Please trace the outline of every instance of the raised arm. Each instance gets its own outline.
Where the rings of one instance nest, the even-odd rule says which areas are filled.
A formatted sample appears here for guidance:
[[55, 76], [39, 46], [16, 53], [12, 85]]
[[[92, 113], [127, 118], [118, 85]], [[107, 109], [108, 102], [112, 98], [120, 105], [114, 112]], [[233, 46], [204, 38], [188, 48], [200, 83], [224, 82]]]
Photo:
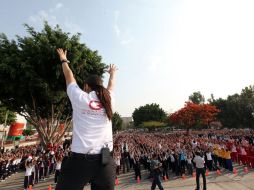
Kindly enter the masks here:
[[66, 82], [67, 87], [70, 83], [75, 82], [76, 82], [76, 81], [72, 72], [71, 69], [70, 70], [68, 63], [70, 62], [67, 59], [67, 50], [64, 51], [62, 48], [58, 48], [57, 51], [60, 59], [62, 63], [62, 67]]
[[115, 82], [115, 74], [117, 69], [115, 65], [114, 64], [110, 64], [109, 69], [108, 71], [107, 71], [110, 75], [108, 83], [107, 90], [112, 91], [114, 90]]

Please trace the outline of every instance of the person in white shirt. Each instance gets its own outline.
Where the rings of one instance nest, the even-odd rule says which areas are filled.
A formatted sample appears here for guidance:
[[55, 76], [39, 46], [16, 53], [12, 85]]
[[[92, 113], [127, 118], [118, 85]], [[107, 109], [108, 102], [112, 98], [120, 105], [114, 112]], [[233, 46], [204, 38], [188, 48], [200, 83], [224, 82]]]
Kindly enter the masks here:
[[211, 170], [212, 172], [213, 166], [213, 162], [211, 149], [210, 147], [206, 153], [205, 152], [206, 156], [206, 164], [210, 172]]
[[192, 175], [193, 171], [192, 161], [193, 157], [192, 158], [192, 153], [188, 153], [187, 158], [187, 166], [188, 174], [191, 175]]
[[121, 158], [119, 153], [118, 153], [115, 158], [116, 170], [116, 175], [120, 175], [120, 165], [121, 163], [120, 162]]
[[32, 158], [30, 155], [25, 162], [25, 167], [26, 169], [24, 181], [24, 190], [28, 190], [27, 189], [29, 186], [30, 185], [32, 184], [31, 178], [32, 172], [33, 167]]
[[55, 176], [54, 180], [56, 184], [57, 183], [59, 175], [60, 175], [62, 162], [62, 158], [60, 155], [56, 160]]
[[91, 189], [96, 190], [114, 190], [115, 170], [115, 164], [112, 155], [113, 145], [112, 124], [111, 119], [112, 121], [114, 98], [113, 92], [114, 86], [116, 69], [115, 65], [110, 65], [108, 72], [110, 75], [107, 88], [103, 87], [102, 79], [96, 75], [91, 75], [86, 78], [83, 91], [78, 86], [71, 70], [68, 65], [69, 61], [67, 59], [67, 51], [60, 48], [57, 49], [62, 65], [63, 72], [66, 80], [67, 89], [67, 93], [72, 105], [73, 113], [73, 137], [71, 147], [71, 156], [62, 163], [61, 171], [56, 188], [56, 190], [83, 190], [84, 185], [90, 182], [91, 184]]
[[194, 139], [191, 143], [192, 143], [192, 149], [195, 149], [197, 147], [197, 143]]
[[175, 166], [175, 160], [174, 153], [175, 152], [171, 151], [169, 157], [170, 161], [170, 165], [172, 169], [172, 170], [174, 173], [176, 169]]
[[201, 153], [200, 152], [196, 152], [196, 154], [193, 161], [196, 165], [196, 190], [199, 190], [200, 189], [200, 185], [199, 180], [200, 175], [202, 175], [203, 181], [203, 190], [206, 190], [206, 183], [205, 168], [204, 166], [205, 162], [203, 157], [201, 157]]

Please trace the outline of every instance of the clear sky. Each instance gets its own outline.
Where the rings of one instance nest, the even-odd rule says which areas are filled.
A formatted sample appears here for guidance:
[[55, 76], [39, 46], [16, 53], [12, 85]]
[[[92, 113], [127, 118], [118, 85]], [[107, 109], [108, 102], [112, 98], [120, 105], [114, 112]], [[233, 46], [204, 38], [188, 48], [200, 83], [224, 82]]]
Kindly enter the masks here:
[[42, 1], [28, 0], [2, 0], [0, 8], [0, 32], [7, 34], [10, 38], [14, 38], [16, 34], [25, 35], [23, 24], [27, 23], [40, 30], [43, 24], [43, 20], [47, 20], [51, 26], [59, 24], [62, 29], [73, 33], [82, 32], [81, 42], [87, 44], [92, 50], [98, 50], [105, 63], [115, 63], [119, 69], [117, 77], [116, 94], [116, 110], [123, 116], [131, 116], [134, 109], [147, 103], [158, 103], [166, 112], [172, 112], [182, 107], [190, 94], [198, 90], [208, 98], [212, 92], [216, 98], [220, 97], [225, 98], [230, 94], [239, 93], [244, 86], [254, 85], [254, 0], [238, 0], [150, 0], [75, 0], [71, 1], [63, 0], [46, 0]]

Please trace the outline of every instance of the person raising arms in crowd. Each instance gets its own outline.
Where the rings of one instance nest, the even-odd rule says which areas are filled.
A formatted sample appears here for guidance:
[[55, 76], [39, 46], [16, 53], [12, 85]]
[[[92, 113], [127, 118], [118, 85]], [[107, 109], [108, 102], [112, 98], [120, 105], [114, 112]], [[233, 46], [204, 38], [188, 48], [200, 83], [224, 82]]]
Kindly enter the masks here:
[[61, 171], [56, 188], [56, 190], [83, 190], [84, 186], [89, 182], [91, 183], [91, 190], [114, 190], [115, 170], [114, 161], [112, 155], [113, 148], [112, 121], [113, 109], [112, 109], [114, 101], [113, 93], [115, 81], [116, 65], [110, 65], [108, 72], [110, 75], [107, 88], [103, 87], [102, 79], [96, 75], [92, 75], [88, 76], [84, 84], [84, 89], [80, 89], [68, 64], [70, 63], [67, 59], [67, 51], [60, 48], [57, 50], [62, 66], [63, 71], [66, 81], [67, 89], [67, 93], [72, 105], [73, 113], [73, 135], [71, 147], [71, 154], [62, 164]]

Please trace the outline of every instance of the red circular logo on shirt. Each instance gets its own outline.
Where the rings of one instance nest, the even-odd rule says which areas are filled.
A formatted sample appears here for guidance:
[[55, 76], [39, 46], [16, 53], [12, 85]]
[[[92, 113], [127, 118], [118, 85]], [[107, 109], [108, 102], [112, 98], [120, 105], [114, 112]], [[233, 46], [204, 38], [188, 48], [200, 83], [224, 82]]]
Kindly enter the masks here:
[[103, 107], [101, 103], [101, 102], [94, 100], [93, 100], [89, 102], [89, 107], [93, 110], [99, 110]]

